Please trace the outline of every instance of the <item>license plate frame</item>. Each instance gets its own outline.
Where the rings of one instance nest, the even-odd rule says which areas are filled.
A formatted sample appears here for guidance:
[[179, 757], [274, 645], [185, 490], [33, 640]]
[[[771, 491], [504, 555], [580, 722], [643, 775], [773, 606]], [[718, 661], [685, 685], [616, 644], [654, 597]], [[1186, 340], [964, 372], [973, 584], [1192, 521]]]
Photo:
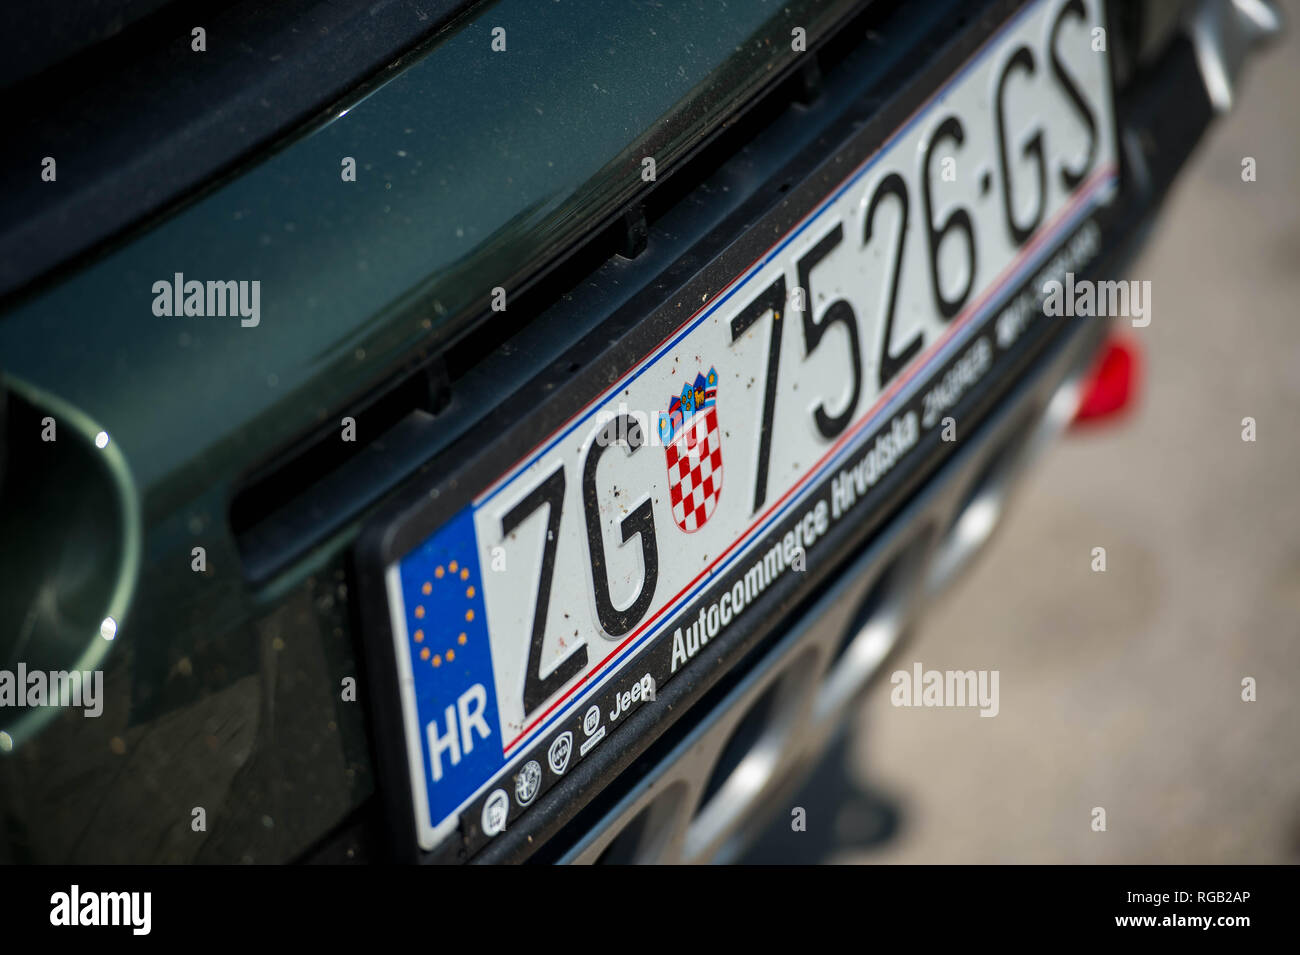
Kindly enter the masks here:
[[[455, 857], [470, 857], [500, 833], [484, 831], [486, 800], [503, 786], [483, 785], [430, 840], [427, 827], [421, 834], [417, 793], [412, 784], [412, 767], [424, 758], [410, 738], [409, 716], [391, 693], [405, 678], [395, 644], [397, 636], [391, 612], [393, 566], [472, 504], [476, 495], [508, 473], [518, 455], [511, 448], [535, 446], [537, 436], [549, 434], [593, 404], [592, 395], [616, 394], [627, 374], [612, 389], [598, 366], [588, 365], [525, 420], [518, 420], [447, 475], [404, 492], [369, 524], [358, 543], [357, 563], [362, 589], [365, 640], [373, 675], [371, 687], [380, 698], [374, 702], [376, 745], [399, 852], [419, 846], [418, 855], [455, 843]], [[913, 118], [927, 116], [944, 90], [962, 76], [967, 66], [1031, 11], [1064, 6], [1059, 0], [1040, 0], [990, 24], [992, 32], [958, 45], [922, 75], [939, 71], [944, 78], [928, 89], [924, 78], [873, 117], [872, 123], [839, 149], [781, 205], [740, 237], [683, 290], [634, 326], [605, 353], [623, 369], [634, 369], [665, 337], [696, 320], [699, 312], [683, 324], [673, 309], [683, 301], [700, 301], [695, 291], [705, 289], [705, 312], [740, 281], [736, 263], [753, 262], [754, 245], [773, 222], [788, 225], [777, 234], [785, 237], [799, 221], [813, 218], [828, 194], [848, 188], [874, 160], [893, 156], [890, 145]], [[1003, 307], [1023, 283], [1017, 280], [1004, 289], [970, 325], [963, 347], [928, 355], [931, 365], [923, 381], [910, 371], [910, 386], [900, 391], [889, 415], [875, 414], [843, 452], [851, 461], [938, 379], [947, 374], [970, 342], [989, 331]], [[565, 708], [565, 719], [515, 749], [495, 780], [537, 759], [562, 734], [570, 733], [573, 769], [583, 737], [581, 716], [594, 705], [607, 713], [629, 689], [606, 674]], [[653, 649], [661, 652], [676, 623], [690, 617], [696, 605], [720, 590], [716, 578], [703, 594], [677, 609], [648, 642], [629, 650], [620, 661], [620, 674], [634, 666], [638, 675]], [[1028, 270], [1032, 276], [1053, 251], [1076, 239], [1096, 205], [1088, 205], [1043, 243]], [[1106, 130], [1110, 142], [1104, 191], [1112, 195], [1119, 183], [1114, 133], [1114, 102], [1108, 67], [1104, 84]], [[505, 823], [512, 828], [521, 815], [546, 799], [546, 790], [562, 781], [559, 773], [521, 807], [507, 786]], [[785, 524], [779, 521], [746, 551], [760, 554], [784, 534]], [[856, 502], [859, 509], [872, 510], [899, 482], [881, 480], [879, 491]], [[863, 150], [862, 141], [870, 142], [874, 126], [892, 116], [896, 125], [874, 130], [875, 144]], [[917, 467], [933, 453], [919, 444], [915, 448]], [[810, 483], [805, 501], [821, 493], [820, 478]], [[1100, 3], [1088, 6], [1105, 23]], [[811, 546], [806, 554], [809, 562], [820, 558]], [[844, 176], [845, 160], [854, 171]], [[460, 839], [446, 838], [458, 829]], [[598, 739], [591, 754], [602, 750]], [[539, 760], [545, 777], [547, 760]], [[1034, 233], [1033, 243], [1047, 234]], [[533, 438], [521, 445], [525, 433]]]

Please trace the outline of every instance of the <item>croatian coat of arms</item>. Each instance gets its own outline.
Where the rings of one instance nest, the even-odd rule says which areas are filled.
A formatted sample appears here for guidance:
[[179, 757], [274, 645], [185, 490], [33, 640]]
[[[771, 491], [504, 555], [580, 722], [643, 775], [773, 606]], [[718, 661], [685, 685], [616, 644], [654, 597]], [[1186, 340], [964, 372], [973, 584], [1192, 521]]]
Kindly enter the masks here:
[[665, 448], [671, 505], [674, 520], [684, 532], [693, 533], [705, 524], [714, 511], [721, 492], [723, 476], [721, 442], [716, 403], [718, 378], [716, 370], [711, 367], [707, 375], [698, 374], [693, 382], [686, 382], [680, 394], [671, 399], [667, 412], [660, 414], [658, 426], [660, 439]]

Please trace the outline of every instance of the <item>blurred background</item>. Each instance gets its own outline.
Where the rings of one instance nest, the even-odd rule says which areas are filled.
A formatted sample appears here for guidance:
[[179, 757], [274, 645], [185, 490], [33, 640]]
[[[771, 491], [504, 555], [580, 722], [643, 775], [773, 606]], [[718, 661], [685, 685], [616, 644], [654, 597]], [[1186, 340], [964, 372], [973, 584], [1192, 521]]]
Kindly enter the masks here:
[[[1031, 468], [994, 539], [972, 569], [932, 607], [917, 631], [888, 663], [845, 738], [791, 804], [806, 808], [807, 832], [791, 832], [787, 812], [747, 857], [750, 862], [953, 863], [1284, 863], [1300, 859], [1300, 2], [1283, 3], [1288, 33], [1249, 67], [1234, 111], [1213, 126], [1171, 194], [1148, 243], [1125, 277], [1152, 282], [1152, 323], [1126, 332], [1143, 353], [1142, 390], [1130, 417], [1072, 431]], [[927, 669], [999, 669], [1001, 713], [989, 720], [972, 709], [896, 708], [889, 704], [889, 674], [919, 661]], [[1091, 571], [1092, 547], [1106, 548], [1107, 572]], [[1091, 830], [1093, 806], [1106, 809], [1106, 832]], [[1257, 441], [1242, 441], [1242, 418], [1257, 420]], [[1244, 157], [1256, 159], [1257, 181], [1241, 181]], [[1242, 679], [1257, 681], [1257, 701], [1242, 702]]]

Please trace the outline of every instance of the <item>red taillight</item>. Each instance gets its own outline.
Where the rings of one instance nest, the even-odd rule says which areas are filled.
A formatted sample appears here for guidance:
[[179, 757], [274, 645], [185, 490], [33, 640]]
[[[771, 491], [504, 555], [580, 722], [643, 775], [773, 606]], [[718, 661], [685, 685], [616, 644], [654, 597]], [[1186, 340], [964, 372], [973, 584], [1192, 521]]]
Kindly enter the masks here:
[[1139, 386], [1140, 356], [1136, 342], [1112, 332], [1100, 351], [1098, 359], [1084, 384], [1082, 395], [1073, 424], [1092, 423], [1121, 414], [1135, 402]]

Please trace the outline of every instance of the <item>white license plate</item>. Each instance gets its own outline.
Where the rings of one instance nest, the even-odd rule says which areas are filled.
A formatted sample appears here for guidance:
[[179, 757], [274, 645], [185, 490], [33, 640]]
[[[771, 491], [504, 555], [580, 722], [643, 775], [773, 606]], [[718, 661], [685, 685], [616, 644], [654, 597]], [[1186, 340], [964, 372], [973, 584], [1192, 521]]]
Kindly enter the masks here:
[[[455, 828], [460, 813], [475, 802], [472, 823], [486, 838], [497, 834], [610, 736], [713, 638], [744, 616], [778, 576], [798, 571], [807, 553], [865, 491], [909, 461], [909, 452], [929, 430], [943, 428], [948, 386], [932, 387], [921, 410], [899, 411], [946, 361], [962, 349], [968, 379], [989, 365], [979, 333], [1005, 294], [1026, 282], [1063, 237], [1112, 194], [1117, 179], [1108, 62], [1094, 32], [1104, 25], [1100, 1], [1041, 0], [1018, 13], [797, 225], [608, 389], [385, 572], [418, 843], [428, 850]], [[669, 665], [658, 676], [626, 666], [651, 644], [661, 645]], [[734, 583], [687, 619], [680, 612], [731, 574]], [[856, 452], [858, 465], [830, 486], [824, 479]]]

